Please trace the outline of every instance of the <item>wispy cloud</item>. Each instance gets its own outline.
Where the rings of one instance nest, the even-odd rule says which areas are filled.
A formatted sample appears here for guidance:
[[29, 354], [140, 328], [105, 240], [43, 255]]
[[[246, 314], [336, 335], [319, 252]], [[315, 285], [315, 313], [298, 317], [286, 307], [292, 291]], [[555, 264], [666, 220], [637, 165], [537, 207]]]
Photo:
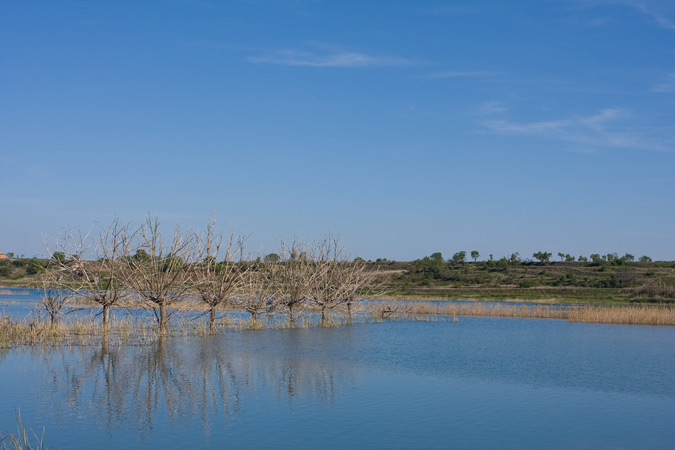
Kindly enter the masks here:
[[662, 83], [656, 84], [653, 88], [653, 92], [670, 93], [675, 93], [675, 73], [669, 73], [667, 79]]
[[516, 136], [536, 136], [554, 140], [566, 141], [593, 147], [614, 147], [632, 149], [660, 151], [675, 151], [675, 144], [672, 139], [667, 139], [657, 133], [645, 133], [634, 127], [624, 125], [620, 129], [612, 126], [613, 122], [630, 118], [631, 114], [628, 110], [621, 108], [606, 108], [591, 116], [576, 116], [555, 120], [519, 123], [506, 120], [491, 120], [483, 122], [483, 126], [495, 133]]
[[671, 0], [580, 0], [582, 4], [589, 6], [612, 5], [620, 5], [632, 8], [647, 16], [660, 26], [667, 29], [675, 30], [675, 3]]
[[412, 64], [413, 61], [398, 57], [369, 55], [364, 53], [343, 51], [322, 53], [294, 50], [281, 50], [258, 56], [250, 56], [246, 58], [248, 62], [256, 63], [273, 64], [291, 66], [322, 67], [348, 68], [359, 67], [382, 66], [398, 66]]
[[499, 114], [508, 110], [501, 102], [495, 101], [489, 101], [478, 106], [471, 111], [470, 114], [475, 115], [490, 115]]
[[417, 78], [434, 79], [466, 78], [494, 76], [499, 74], [499, 72], [483, 71], [439, 71], [437, 72], [433, 72], [423, 75], [418, 76]]

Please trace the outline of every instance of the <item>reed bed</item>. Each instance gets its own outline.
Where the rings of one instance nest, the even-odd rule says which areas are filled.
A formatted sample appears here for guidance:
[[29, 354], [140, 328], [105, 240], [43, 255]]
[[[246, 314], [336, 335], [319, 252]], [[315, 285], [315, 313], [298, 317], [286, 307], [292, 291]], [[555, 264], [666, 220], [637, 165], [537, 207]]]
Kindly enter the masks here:
[[552, 305], [522, 305], [466, 303], [410, 302], [379, 302], [365, 305], [364, 310], [379, 319], [404, 318], [413, 318], [421, 316], [482, 316], [568, 320], [574, 322], [627, 324], [675, 326], [675, 307], [655, 305], [637, 306], [586, 306], [564, 307]]
[[555, 319], [567, 319], [567, 309], [558, 307], [542, 305], [513, 305], [470, 303], [409, 302], [379, 302], [366, 305], [366, 311], [379, 318], [384, 319], [399, 316], [407, 317], [425, 315], [434, 316], [486, 316]]
[[568, 320], [575, 322], [584, 322], [626, 324], [657, 325], [664, 325], [675, 326], [675, 308], [664, 306], [630, 306], [626, 307], [616, 306], [604, 306], [600, 307], [586, 307], [570, 309], [568, 313]]
[[[564, 307], [553, 305], [516, 305], [496, 303], [454, 303], [393, 301], [389, 302], [364, 302], [353, 306], [353, 320], [359, 322], [379, 322], [385, 320], [435, 320], [441, 317], [451, 317], [456, 321], [459, 316], [479, 316], [568, 320], [572, 322], [581, 322], [675, 326], [675, 306], [586, 306]], [[86, 345], [99, 344], [103, 340], [111, 344], [141, 344], [153, 342], [162, 336], [205, 336], [214, 333], [200, 316], [191, 318], [187, 316], [179, 317], [163, 332], [154, 321], [142, 321], [125, 318], [112, 320], [109, 327], [105, 328], [92, 317], [63, 321], [53, 325], [43, 320], [16, 320], [6, 316], [0, 316], [0, 349], [18, 345]], [[260, 321], [226, 314], [217, 321], [215, 333], [229, 330], [249, 330], [295, 328], [305, 328], [313, 326], [335, 327], [353, 323], [346, 311], [332, 311], [324, 321], [318, 321], [316, 311], [305, 316], [302, 320], [292, 324], [282, 316], [273, 314]]]

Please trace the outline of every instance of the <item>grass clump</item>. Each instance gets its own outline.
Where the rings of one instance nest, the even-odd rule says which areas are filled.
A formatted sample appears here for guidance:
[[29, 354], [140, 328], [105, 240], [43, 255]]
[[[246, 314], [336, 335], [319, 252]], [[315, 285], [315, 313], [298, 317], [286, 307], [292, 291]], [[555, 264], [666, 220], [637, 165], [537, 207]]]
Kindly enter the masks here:
[[42, 435], [38, 436], [33, 430], [27, 430], [24, 426], [20, 415], [20, 411], [17, 411], [17, 435], [0, 433], [0, 450], [42, 450], [47, 448], [44, 443], [44, 429]]

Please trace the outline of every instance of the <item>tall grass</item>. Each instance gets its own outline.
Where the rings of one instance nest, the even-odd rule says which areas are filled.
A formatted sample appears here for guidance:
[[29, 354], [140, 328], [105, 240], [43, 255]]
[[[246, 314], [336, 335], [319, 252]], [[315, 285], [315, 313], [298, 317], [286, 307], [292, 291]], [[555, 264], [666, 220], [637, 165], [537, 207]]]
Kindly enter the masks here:
[[575, 322], [585, 322], [627, 324], [660, 325], [675, 326], [675, 307], [661, 306], [584, 306], [563, 308], [552, 305], [521, 305], [470, 303], [407, 302], [406, 302], [379, 302], [367, 304], [364, 310], [379, 320], [395, 318], [413, 318], [417, 316], [483, 316], [552, 319], [565, 319]]
[[[586, 322], [675, 326], [675, 306], [588, 306], [566, 307], [539, 304], [519, 305], [496, 303], [454, 303], [393, 301], [389, 302], [365, 302], [353, 308], [354, 317], [360, 322], [380, 322], [384, 320], [429, 320], [434, 317], [451, 317], [455, 320], [461, 316], [480, 316], [569, 320], [575, 322]], [[84, 345], [99, 344], [102, 338], [110, 344], [141, 344], [153, 342], [162, 335], [175, 336], [205, 336], [213, 333], [203, 320], [184, 318], [176, 321], [166, 330], [160, 331], [153, 322], [132, 321], [128, 319], [113, 319], [107, 329], [92, 318], [65, 321], [54, 324], [39, 320], [28, 320], [18, 321], [6, 316], [0, 316], [0, 348], [16, 345]], [[350, 323], [346, 311], [335, 311], [324, 321], [320, 322], [308, 316], [300, 323], [292, 325], [282, 320], [265, 320], [253, 321], [232, 317], [224, 317], [217, 324], [215, 333], [227, 330], [250, 330], [315, 326], [334, 327]]]
[[602, 323], [625, 324], [660, 325], [666, 325], [675, 326], [675, 308], [671, 307], [651, 306], [631, 306], [627, 307], [611, 306], [598, 307], [576, 308], [570, 310], [568, 314], [568, 320], [575, 322], [589, 322]]
[[22, 422], [19, 409], [17, 412], [17, 435], [9, 434], [5, 435], [0, 432], [0, 450], [42, 450], [46, 448], [43, 441], [44, 431], [40, 437], [33, 430], [27, 431]]
[[368, 304], [365, 310], [377, 318], [384, 319], [400, 316], [408, 317], [419, 315], [464, 316], [487, 316], [533, 318], [560, 319], [566, 318], [566, 309], [551, 306], [537, 305], [533, 306], [525, 305], [520, 306], [499, 304], [469, 303], [410, 302], [409, 302], [380, 302]]

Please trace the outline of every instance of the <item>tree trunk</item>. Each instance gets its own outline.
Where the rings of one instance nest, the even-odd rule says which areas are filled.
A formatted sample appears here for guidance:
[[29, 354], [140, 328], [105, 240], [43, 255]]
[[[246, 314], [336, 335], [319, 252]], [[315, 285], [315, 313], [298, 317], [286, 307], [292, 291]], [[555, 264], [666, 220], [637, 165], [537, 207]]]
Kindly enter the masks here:
[[321, 313], [321, 320], [322, 324], [324, 324], [326, 320], [326, 307], [324, 306], [322, 306]]
[[166, 303], [162, 302], [159, 306], [160, 312], [159, 327], [162, 332], [166, 331], [167, 325], [168, 325], [167, 312]]
[[252, 311], [254, 312], [251, 312], [252, 317], [252, 321], [255, 322], [257, 322], [257, 311]]
[[106, 355], [107, 355], [109, 347], [109, 338], [108, 329], [104, 328], [102, 338], [102, 347], [101, 349], [102, 353], [102, 357]]
[[295, 316], [294, 308], [294, 304], [292, 302], [290, 305], [289, 303], [290, 320], [291, 326], [293, 325], [296, 319]]
[[108, 304], [104, 304], [103, 307], [103, 326], [106, 330], [109, 326], [109, 321], [110, 305]]
[[348, 315], [348, 319], [350, 323], [352, 320], [352, 313], [351, 302], [347, 302]]
[[215, 325], [216, 313], [215, 306], [212, 306], [210, 310], [210, 317], [209, 321], [210, 329], [211, 332], [215, 332]]

